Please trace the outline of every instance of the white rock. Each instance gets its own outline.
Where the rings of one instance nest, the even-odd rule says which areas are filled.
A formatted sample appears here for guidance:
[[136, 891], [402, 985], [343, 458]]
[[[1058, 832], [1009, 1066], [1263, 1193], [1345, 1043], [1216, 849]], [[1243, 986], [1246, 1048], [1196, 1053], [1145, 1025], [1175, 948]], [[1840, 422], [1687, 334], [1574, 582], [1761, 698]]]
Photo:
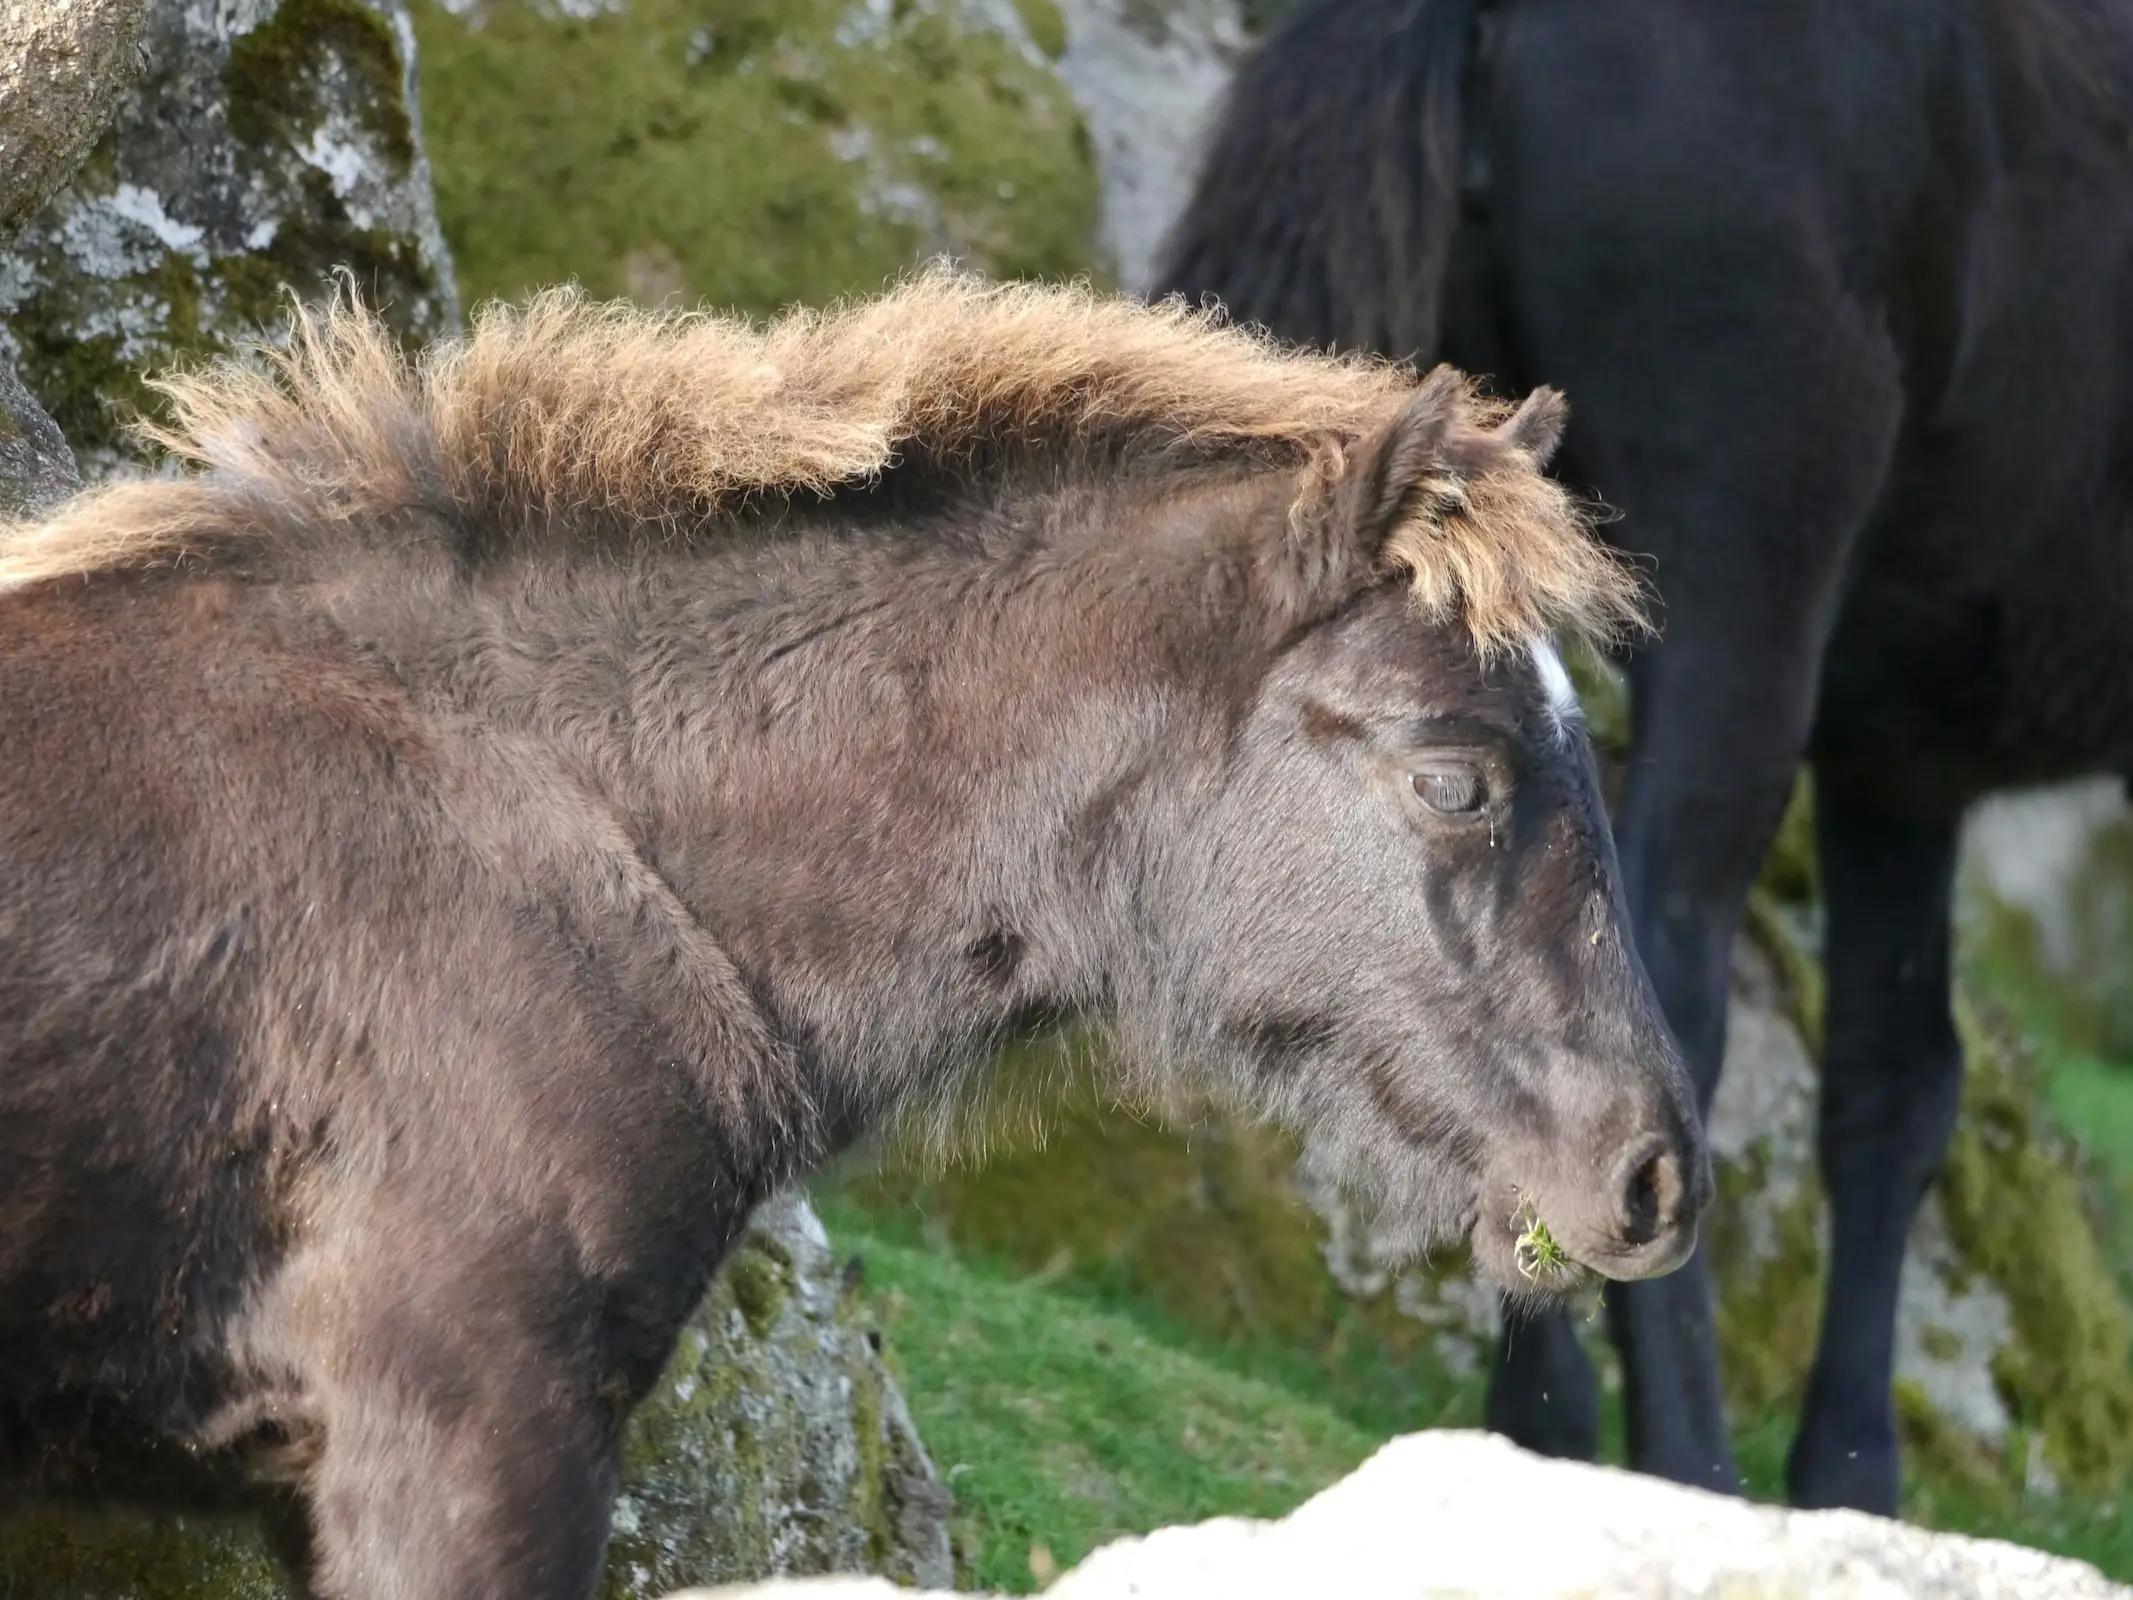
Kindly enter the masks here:
[[[1544, 1460], [1484, 1433], [1443, 1431], [1395, 1439], [1349, 1476], [1278, 1522], [1225, 1518], [1110, 1543], [1059, 1579], [1046, 1593], [1054, 1600], [1312, 1600], [1325, 1595], [1347, 1600], [1675, 1600], [1791, 1596], [1828, 1600], [2122, 1600], [2133, 1594], [2087, 1566], [2004, 1543], [1936, 1533], [1852, 1512], [1803, 1513], [1756, 1505], [1610, 1469]], [[900, 1592], [874, 1579], [692, 1591], [687, 1600], [777, 1600], [788, 1596], [887, 1597]]]

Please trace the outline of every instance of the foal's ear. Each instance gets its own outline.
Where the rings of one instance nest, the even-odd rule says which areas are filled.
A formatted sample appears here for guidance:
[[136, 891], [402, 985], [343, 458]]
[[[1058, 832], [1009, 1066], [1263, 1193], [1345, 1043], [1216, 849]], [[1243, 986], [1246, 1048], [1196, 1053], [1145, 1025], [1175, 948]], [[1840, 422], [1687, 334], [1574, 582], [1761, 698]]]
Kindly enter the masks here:
[[1307, 626], [1332, 614], [1401, 563], [1386, 556], [1402, 530], [1445, 521], [1470, 506], [1469, 490], [1476, 478], [1503, 473], [1538, 474], [1560, 443], [1565, 416], [1563, 397], [1554, 389], [1535, 389], [1509, 417], [1490, 428], [1464, 374], [1442, 365], [1424, 379], [1390, 419], [1366, 436], [1330, 450], [1321, 465], [1319, 486], [1295, 521], [1277, 579], [1280, 609], [1297, 625]]
[[1543, 387], [1533, 390], [1500, 429], [1500, 438], [1532, 455], [1535, 469], [1545, 468], [1552, 459], [1561, 442], [1567, 411], [1565, 399], [1559, 390]]
[[1395, 529], [1432, 504], [1458, 500], [1461, 487], [1445, 462], [1445, 443], [1466, 402], [1465, 382], [1455, 369], [1440, 366], [1429, 374], [1391, 420], [1350, 448], [1345, 479], [1347, 491], [1337, 514], [1347, 524], [1350, 538], [1372, 566]]
[[1439, 368], [1420, 384], [1395, 415], [1371, 433], [1344, 443], [1329, 443], [1316, 466], [1317, 482], [1298, 505], [1281, 558], [1267, 574], [1277, 611], [1293, 626], [1309, 626], [1328, 617], [1387, 574], [1382, 558], [1392, 534], [1417, 514], [1458, 503], [1462, 486], [1446, 462], [1445, 444], [1467, 407], [1464, 379], [1453, 369]]

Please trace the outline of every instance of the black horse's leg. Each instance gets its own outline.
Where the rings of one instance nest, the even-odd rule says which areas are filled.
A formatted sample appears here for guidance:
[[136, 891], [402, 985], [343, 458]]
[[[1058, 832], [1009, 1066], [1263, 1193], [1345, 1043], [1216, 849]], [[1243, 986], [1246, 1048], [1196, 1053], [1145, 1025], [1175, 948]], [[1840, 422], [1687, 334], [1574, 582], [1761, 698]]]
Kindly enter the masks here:
[[[1579, 478], [1604, 485], [1626, 512], [1624, 538], [1651, 554], [1664, 608], [1661, 640], [1632, 662], [1633, 742], [1616, 828], [1630, 922], [1638, 949], [1706, 1112], [1722, 1071], [1731, 948], [1748, 895], [1789, 797], [1814, 722], [1823, 654], [1841, 608], [1852, 553], [1875, 508], [1902, 404], [1885, 344], [1863, 329], [1852, 347], [1827, 337], [1784, 342], [1771, 328], [1748, 328], [1712, 347], [1759, 375], [1749, 388], [1731, 370], [1712, 372], [1688, 340], [1634, 357], [1673, 384], [1610, 397], [1606, 377], [1631, 365], [1631, 352], [1591, 372], [1593, 399], [1573, 429]], [[1640, 1470], [1720, 1491], [1738, 1488], [1722, 1402], [1712, 1289], [1702, 1250], [1669, 1278], [1608, 1288], [1609, 1326], [1623, 1359], [1630, 1462]], [[1542, 1330], [1529, 1321], [1508, 1325], [1488, 1414], [1492, 1426], [1534, 1449], [1587, 1453], [1598, 1431], [1593, 1383], [1568, 1326]], [[1651, 434], [1701, 437], [1707, 456], [1655, 457], [1641, 442]], [[1706, 427], [1681, 412], [1696, 396], [1731, 393], [1732, 404], [1705, 403]]]
[[[1632, 768], [1620, 824], [1625, 886], [1639, 950], [1687, 1061], [1702, 1114], [1707, 1114], [1723, 1064], [1731, 951], [1746, 900], [1789, 796], [1809, 729], [1834, 580], [1826, 588], [1790, 593], [1795, 602], [1812, 597], [1780, 625], [1784, 591], [1706, 600], [1703, 622], [1680, 629], [1637, 671]], [[1737, 1491], [1717, 1355], [1715, 1293], [1701, 1246], [1688, 1263], [1667, 1279], [1607, 1287], [1608, 1324], [1622, 1356], [1629, 1455], [1638, 1469], [1726, 1493]], [[1724, 644], [1710, 630], [1731, 623], [1735, 635]]]
[[[1752, 616], [1722, 615], [1717, 595], [1632, 669], [1636, 724], [1627, 791], [1618, 825], [1625, 888], [1639, 950], [1686, 1059], [1702, 1112], [1707, 1112], [1722, 1065], [1730, 952], [1746, 897], [1783, 812], [1809, 730], [1827, 601], [1800, 608], [1791, 635], [1773, 624], [1784, 590], [1735, 597]], [[1607, 1288], [1608, 1326], [1623, 1357], [1629, 1457], [1640, 1470], [1729, 1493], [1739, 1486], [1728, 1443], [1717, 1354], [1713, 1293], [1701, 1250], [1669, 1278]], [[1596, 1387], [1563, 1312], [1508, 1320], [1489, 1406], [1489, 1425], [1532, 1449], [1589, 1455], [1598, 1430]]]
[[1913, 1215], [1953, 1135], [1960, 1094], [1963, 1060], [1950, 1009], [1950, 897], [1958, 840], [1957, 820], [1897, 821], [1847, 803], [1838, 794], [1818, 794], [1817, 832], [1828, 919], [1827, 1035], [1819, 1124], [1819, 1156], [1830, 1199], [1830, 1260], [1820, 1341], [1787, 1474], [1791, 1499], [1804, 1508], [1848, 1507], [1894, 1516], [1898, 1497], [1898, 1449], [1891, 1398], [1894, 1328], [1900, 1274]]
[[[1782, 98], [1713, 92], [1705, 60], [1632, 6], [1551, 7], [1549, 25], [1506, 30], [1488, 90], [1497, 183], [1485, 226], [1519, 379], [1558, 385], [1572, 404], [1562, 471], [1624, 513], [1610, 534], [1642, 557], [1660, 596], [1660, 640], [1633, 662], [1633, 748], [1617, 829], [1624, 890], [1637, 949], [1706, 1104], [1721, 1071], [1731, 942], [1814, 726], [1822, 663], [1862, 538], [1881, 506], [1906, 407], [1906, 369], [1885, 310], [1853, 271], [1849, 213], [1802, 195], [1849, 193], [1850, 176], [1766, 132]], [[1736, 1486], [1721, 1400], [1711, 1289], [1701, 1254], [1671, 1277], [1609, 1290], [1610, 1321], [1623, 1355], [1631, 1462], [1642, 1470], [1710, 1488]], [[1590, 1392], [1574, 1340], [1512, 1327], [1490, 1415], [1530, 1442], [1591, 1437], [1552, 1418], [1565, 1393]], [[1616, 62], [1639, 86], [1620, 106], [1599, 92], [1592, 62]]]
[[1530, 1450], [1564, 1459], [1591, 1460], [1597, 1456], [1600, 1430], [1599, 1390], [1570, 1318], [1554, 1308], [1531, 1310], [1506, 1304], [1486, 1410], [1486, 1426]]

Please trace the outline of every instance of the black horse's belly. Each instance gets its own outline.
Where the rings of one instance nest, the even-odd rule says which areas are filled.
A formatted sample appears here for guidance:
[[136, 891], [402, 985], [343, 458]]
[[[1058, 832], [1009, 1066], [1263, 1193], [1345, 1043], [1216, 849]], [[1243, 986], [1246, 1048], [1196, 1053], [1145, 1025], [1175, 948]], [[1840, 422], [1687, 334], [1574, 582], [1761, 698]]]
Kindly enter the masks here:
[[1879, 582], [1868, 572], [1852, 596], [1825, 658], [1813, 752], [1818, 774], [1895, 815], [1946, 816], [1995, 791], [2133, 771], [2133, 581], [2133, 546], [2122, 517], [2113, 516], [2039, 540], [2029, 558], [1991, 587], [1950, 593]]

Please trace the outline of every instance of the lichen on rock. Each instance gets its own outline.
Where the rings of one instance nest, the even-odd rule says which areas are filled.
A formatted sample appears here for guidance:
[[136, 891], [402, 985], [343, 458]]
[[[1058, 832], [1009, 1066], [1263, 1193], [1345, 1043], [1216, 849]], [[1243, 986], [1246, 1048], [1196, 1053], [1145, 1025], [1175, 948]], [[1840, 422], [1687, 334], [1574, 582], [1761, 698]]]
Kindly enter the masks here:
[[284, 291], [316, 295], [331, 272], [344, 268], [412, 343], [453, 327], [458, 312], [450, 262], [435, 222], [415, 100], [413, 42], [397, 0], [241, 0], [214, 6], [155, 0], [142, 37], [149, 67], [124, 93], [113, 120], [73, 180], [42, 209], [0, 258], [0, 348], [73, 443], [87, 477], [141, 463], [122, 426], [129, 409], [154, 409], [144, 376], [175, 361], [217, 354], [281, 323]]
[[10, 364], [0, 359], [0, 521], [24, 519], [45, 510], [81, 487], [74, 457], [58, 427], [23, 386]]
[[819, 302], [874, 287], [928, 255], [947, 253], [997, 275], [1057, 278], [1096, 270], [1097, 179], [1081, 117], [1054, 64], [1065, 34], [1052, 0], [414, 0], [440, 212], [470, 298], [514, 295], [536, 285], [576, 278], [595, 293], [768, 311], [794, 301]]
[[67, 4], [12, 4], [0, 9], [0, 239], [11, 235], [72, 175], [110, 117], [114, 97], [138, 64], [137, 41], [149, 0], [74, 0]]

